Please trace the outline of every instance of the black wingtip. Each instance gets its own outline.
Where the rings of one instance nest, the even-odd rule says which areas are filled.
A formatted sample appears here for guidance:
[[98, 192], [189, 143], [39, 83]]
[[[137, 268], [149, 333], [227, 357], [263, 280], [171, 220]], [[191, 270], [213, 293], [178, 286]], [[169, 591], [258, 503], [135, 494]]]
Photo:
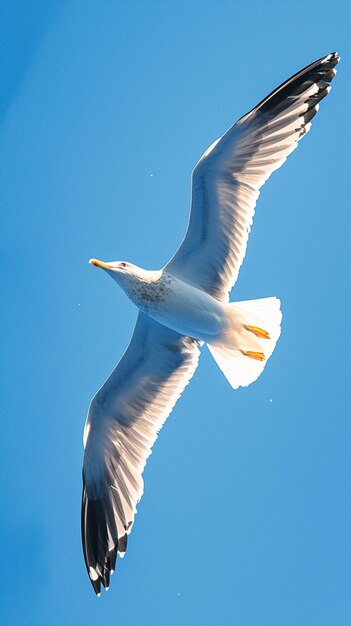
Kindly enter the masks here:
[[89, 577], [93, 587], [95, 594], [99, 597], [101, 594], [101, 583], [99, 579], [93, 581], [91, 577]]
[[337, 60], [338, 63], [340, 59], [341, 58], [338, 52], [336, 51], [333, 52], [326, 56], [326, 58], [330, 57], [330, 58], [334, 59], [338, 59]]
[[[106, 502], [103, 500], [97, 500], [89, 499], [84, 485], [83, 487], [82, 502], [82, 515], [81, 519], [82, 531], [82, 539], [83, 551], [87, 572], [94, 591], [98, 597], [101, 593], [101, 584], [107, 591], [110, 583], [110, 574], [114, 572], [117, 556], [118, 546], [119, 542], [117, 534], [117, 530], [111, 515], [106, 512]], [[109, 539], [108, 541], [107, 523], [109, 526], [109, 532], [115, 542], [113, 550], [108, 549]]]
[[106, 569], [103, 574], [102, 579], [103, 585], [106, 591], [107, 590], [109, 589], [110, 581], [110, 571]]
[[[305, 113], [306, 117], [305, 126], [318, 110], [317, 104], [327, 95], [330, 89], [330, 83], [336, 74], [336, 70], [334, 69], [340, 60], [340, 55], [336, 52], [332, 52], [308, 65], [304, 68], [292, 76], [269, 94], [261, 101], [248, 113], [241, 118], [238, 122], [242, 122], [253, 114], [257, 114], [264, 113], [269, 115], [281, 112], [290, 105], [290, 98], [297, 97], [307, 91], [312, 84], [318, 85], [318, 92], [312, 97], [305, 101], [310, 105]], [[300, 132], [304, 133], [306, 129], [302, 128]], [[313, 113], [310, 113], [310, 109], [313, 109]]]
[[336, 72], [334, 69], [339, 61], [339, 57], [336, 53], [332, 53], [310, 64], [287, 80], [269, 95], [257, 108], [263, 112], [267, 112], [286, 102], [286, 106], [288, 106], [287, 98], [301, 93], [314, 83], [319, 87], [318, 95], [314, 96], [317, 104], [322, 96], [326, 95], [325, 90], [334, 77]]

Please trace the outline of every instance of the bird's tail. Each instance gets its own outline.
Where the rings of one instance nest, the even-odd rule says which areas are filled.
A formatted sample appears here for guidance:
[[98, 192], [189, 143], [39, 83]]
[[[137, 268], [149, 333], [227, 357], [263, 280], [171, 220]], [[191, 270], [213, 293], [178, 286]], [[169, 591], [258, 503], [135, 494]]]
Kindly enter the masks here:
[[267, 360], [273, 352], [281, 331], [280, 327], [282, 316], [280, 308], [280, 300], [275, 297], [266, 298], [228, 304], [231, 310], [233, 322], [233, 330], [225, 334], [220, 344], [207, 346], [220, 368], [233, 388], [241, 386], [247, 386], [258, 378], [264, 369]]

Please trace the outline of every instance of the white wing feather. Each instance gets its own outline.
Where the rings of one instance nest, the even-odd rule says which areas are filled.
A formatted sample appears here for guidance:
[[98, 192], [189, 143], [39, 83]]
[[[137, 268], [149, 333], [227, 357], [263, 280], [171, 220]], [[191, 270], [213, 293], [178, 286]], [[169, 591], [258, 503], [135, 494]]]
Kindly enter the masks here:
[[260, 188], [274, 171], [282, 165], [288, 156], [297, 146], [298, 141], [310, 129], [310, 121], [318, 110], [318, 103], [330, 90], [329, 84], [336, 73], [335, 66], [339, 60], [338, 54], [333, 53], [309, 65], [280, 86], [233, 126], [203, 154], [193, 173], [191, 213], [187, 233], [181, 245], [166, 267], [173, 274], [221, 299], [228, 299], [230, 290], [236, 281], [245, 253]]
[[82, 533], [83, 547], [87, 570], [96, 593], [100, 592], [101, 581], [108, 588], [110, 572], [114, 570], [117, 553], [123, 555], [126, 549], [127, 537], [133, 524], [136, 507], [143, 493], [142, 472], [160, 429], [196, 369], [200, 353], [198, 341], [183, 336], [159, 324], [140, 312], [131, 342], [121, 360], [91, 402], [84, 433], [85, 449], [83, 468]]

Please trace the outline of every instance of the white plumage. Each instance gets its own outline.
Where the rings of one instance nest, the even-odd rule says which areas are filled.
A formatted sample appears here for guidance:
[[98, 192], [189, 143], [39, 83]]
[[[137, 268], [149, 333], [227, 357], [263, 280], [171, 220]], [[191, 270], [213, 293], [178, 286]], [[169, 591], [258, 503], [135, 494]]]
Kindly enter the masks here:
[[233, 388], [248, 385], [260, 375], [279, 338], [281, 321], [280, 302], [275, 297], [238, 303], [228, 303], [229, 293], [235, 282], [244, 257], [260, 188], [273, 172], [281, 166], [310, 126], [310, 121], [318, 110], [318, 103], [329, 91], [339, 57], [334, 52], [306, 67], [274, 91], [232, 127], [204, 153], [193, 172], [191, 212], [187, 233], [175, 255], [161, 271], [148, 271], [126, 262], [105, 263], [92, 259], [92, 263], [107, 271], [140, 310], [131, 342], [121, 360], [91, 402], [84, 432], [84, 446], [82, 516], [82, 541], [87, 570], [96, 594], [100, 593], [101, 583], [108, 589], [110, 573], [114, 571], [117, 555], [123, 556], [143, 487], [142, 471], [160, 429], [197, 367], [201, 345], [205, 342]]

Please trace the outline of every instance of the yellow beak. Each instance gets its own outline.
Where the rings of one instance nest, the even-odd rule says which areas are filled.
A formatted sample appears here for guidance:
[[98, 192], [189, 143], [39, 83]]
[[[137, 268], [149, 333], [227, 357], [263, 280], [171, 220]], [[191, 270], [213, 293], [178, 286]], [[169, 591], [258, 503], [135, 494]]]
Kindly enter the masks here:
[[97, 267], [99, 267], [103, 269], [111, 269], [111, 266], [105, 263], [104, 262], [93, 258], [89, 260], [89, 263]]

